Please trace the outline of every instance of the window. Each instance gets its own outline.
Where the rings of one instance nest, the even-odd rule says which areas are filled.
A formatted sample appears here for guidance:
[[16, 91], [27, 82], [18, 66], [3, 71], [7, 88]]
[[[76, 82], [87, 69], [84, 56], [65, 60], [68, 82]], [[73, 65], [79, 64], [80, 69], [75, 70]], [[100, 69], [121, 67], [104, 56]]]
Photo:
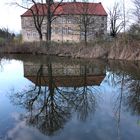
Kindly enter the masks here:
[[104, 24], [102, 22], [101, 27], [102, 28], [104, 28]]
[[53, 23], [57, 25], [58, 24], [62, 23], [63, 21], [63, 17], [56, 17], [58, 18], [54, 19]]
[[52, 27], [52, 33], [57, 34], [58, 34], [58, 27], [54, 27], [53, 29]]
[[28, 22], [28, 26], [32, 27], [33, 26], [33, 22], [31, 21], [26, 21]]
[[73, 32], [71, 27], [68, 27], [68, 34], [72, 34], [72, 32]]
[[94, 18], [91, 18], [91, 24], [94, 24], [95, 22]]
[[53, 35], [55, 32], [55, 31], [52, 27], [51, 32]]
[[62, 33], [64, 34], [68, 34], [68, 29], [64, 27], [62, 29]]
[[104, 21], [104, 17], [101, 17], [102, 21]]
[[31, 35], [30, 33], [27, 33], [27, 34], [28, 39]]
[[67, 23], [72, 23], [72, 17], [68, 16], [67, 19]]
[[67, 22], [67, 18], [66, 17], [62, 17], [62, 23], [66, 23]]
[[33, 37], [36, 37], [38, 35], [35, 33], [33, 33]]

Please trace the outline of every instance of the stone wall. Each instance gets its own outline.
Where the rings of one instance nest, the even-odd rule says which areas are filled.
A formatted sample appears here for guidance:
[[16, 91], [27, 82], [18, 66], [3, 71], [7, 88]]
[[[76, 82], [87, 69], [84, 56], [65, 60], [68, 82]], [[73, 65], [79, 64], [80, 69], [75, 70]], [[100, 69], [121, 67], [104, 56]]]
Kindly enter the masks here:
[[[64, 15], [60, 17], [57, 17], [52, 23], [52, 40], [55, 41], [72, 41], [77, 42], [82, 41], [84, 37], [82, 27], [84, 25], [79, 25], [83, 22], [80, 21], [80, 16], [78, 15]], [[94, 37], [104, 36], [107, 32], [107, 16], [90, 16], [90, 23], [88, 27], [88, 40], [93, 40], [96, 38]], [[28, 42], [39, 41], [39, 36], [37, 31], [35, 27], [33, 17], [21, 17], [22, 34], [23, 40], [24, 42]], [[46, 40], [46, 27], [47, 21], [45, 17], [43, 23], [42, 27], [43, 39], [44, 40]]]

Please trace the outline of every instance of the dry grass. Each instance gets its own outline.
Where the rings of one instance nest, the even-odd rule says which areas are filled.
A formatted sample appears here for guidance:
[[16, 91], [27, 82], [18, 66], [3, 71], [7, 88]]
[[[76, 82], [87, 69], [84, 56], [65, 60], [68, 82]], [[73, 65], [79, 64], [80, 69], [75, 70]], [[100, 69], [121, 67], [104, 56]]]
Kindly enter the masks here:
[[78, 58], [100, 58], [119, 59], [134, 59], [139, 60], [140, 58], [140, 41], [136, 40], [131, 40], [127, 38], [123, 39], [125, 38], [119, 37], [121, 38], [106, 40], [96, 40], [98, 41], [88, 43], [86, 47], [83, 42], [79, 43], [71, 43], [67, 42], [63, 43], [52, 42], [50, 43], [42, 42], [41, 44], [36, 42], [30, 43], [20, 43], [14, 42], [3, 45], [5, 46], [0, 46], [0, 53], [19, 54], [42, 54], [47, 55], [66, 56]]

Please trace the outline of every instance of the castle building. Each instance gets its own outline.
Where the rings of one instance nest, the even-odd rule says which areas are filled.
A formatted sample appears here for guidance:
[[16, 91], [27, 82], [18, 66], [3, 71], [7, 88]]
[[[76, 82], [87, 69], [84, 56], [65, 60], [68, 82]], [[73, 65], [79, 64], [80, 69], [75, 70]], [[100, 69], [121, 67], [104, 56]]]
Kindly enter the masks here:
[[[101, 3], [97, 3], [77, 2], [63, 2], [57, 9], [54, 14], [54, 20], [52, 21], [51, 28], [51, 37], [53, 41], [71, 41], [78, 42], [84, 40], [85, 32], [88, 39], [89, 40], [93, 40], [97, 37], [99, 37], [104, 36], [107, 32], [107, 14], [102, 4]], [[34, 19], [31, 10], [35, 10], [35, 5], [34, 5], [29, 9], [23, 14], [22, 13], [21, 18], [22, 36], [24, 42], [28, 42], [39, 41], [39, 35], [35, 27]], [[37, 5], [39, 10], [38, 15], [39, 13], [39, 17], [44, 16], [43, 20], [42, 25], [43, 40], [46, 40], [47, 26], [47, 19], [45, 15], [47, 14], [47, 5], [38, 3]], [[44, 10], [42, 10], [42, 6], [44, 6]]]

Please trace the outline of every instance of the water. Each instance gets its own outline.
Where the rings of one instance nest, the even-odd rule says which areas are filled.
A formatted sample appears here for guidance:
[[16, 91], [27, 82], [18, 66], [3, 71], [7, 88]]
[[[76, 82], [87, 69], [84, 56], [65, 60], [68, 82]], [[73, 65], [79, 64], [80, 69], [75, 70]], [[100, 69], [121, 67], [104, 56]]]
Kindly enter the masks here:
[[24, 55], [16, 56], [18, 55], [0, 57], [0, 140], [76, 140], [121, 140], [140, 140], [140, 62], [111, 61], [97, 60], [86, 60], [40, 56]]

